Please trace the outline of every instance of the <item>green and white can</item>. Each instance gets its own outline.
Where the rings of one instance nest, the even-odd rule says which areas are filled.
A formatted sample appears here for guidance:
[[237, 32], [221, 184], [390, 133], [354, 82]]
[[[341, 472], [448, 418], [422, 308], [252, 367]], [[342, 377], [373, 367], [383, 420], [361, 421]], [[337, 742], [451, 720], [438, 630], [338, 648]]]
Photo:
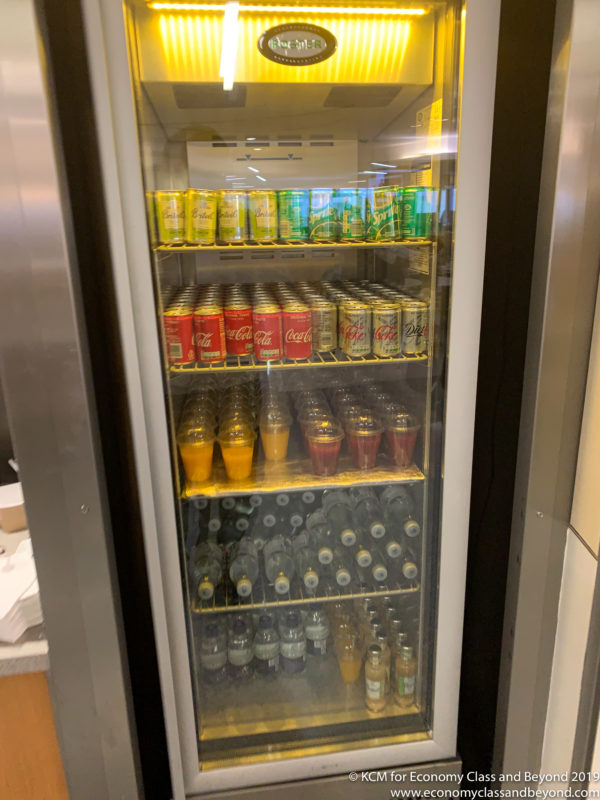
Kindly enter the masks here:
[[338, 215], [341, 241], [346, 241], [350, 242], [364, 240], [366, 233], [366, 190], [357, 188], [342, 188], [335, 191], [335, 198]]
[[224, 190], [219, 193], [218, 212], [218, 221], [219, 239], [224, 242], [229, 243], [236, 243], [245, 241], [247, 237], [247, 197], [245, 192], [230, 190]]
[[368, 189], [368, 216], [367, 237], [368, 241], [393, 241], [397, 236], [395, 207], [396, 203], [396, 187], [386, 187]]
[[215, 243], [216, 236], [218, 193], [214, 191], [189, 188], [187, 192], [186, 237], [187, 242], [193, 244], [211, 245]]
[[277, 191], [279, 226], [279, 238], [289, 241], [307, 241], [309, 232], [308, 228], [309, 212], [309, 191], [304, 189], [286, 189]]
[[254, 190], [249, 192], [248, 197], [248, 212], [250, 227], [250, 237], [253, 241], [260, 242], [269, 242], [277, 240], [278, 230], [277, 197], [276, 192], [271, 190]]
[[317, 242], [330, 242], [339, 240], [339, 223], [334, 201], [334, 194], [333, 189], [310, 189], [309, 235], [311, 239]]
[[395, 191], [395, 201], [394, 210], [395, 216], [396, 236], [397, 240], [403, 238], [403, 226], [402, 222], [403, 218], [403, 201], [404, 189], [403, 187], [397, 186], [398, 187], [393, 187]]
[[155, 206], [159, 239], [164, 244], [174, 244], [183, 243], [185, 239], [186, 196], [184, 191], [168, 190], [160, 190], [155, 192]]
[[403, 187], [403, 211], [402, 230], [403, 238], [408, 239], [430, 238], [432, 230], [432, 221], [435, 208], [435, 191], [432, 187], [418, 186]]

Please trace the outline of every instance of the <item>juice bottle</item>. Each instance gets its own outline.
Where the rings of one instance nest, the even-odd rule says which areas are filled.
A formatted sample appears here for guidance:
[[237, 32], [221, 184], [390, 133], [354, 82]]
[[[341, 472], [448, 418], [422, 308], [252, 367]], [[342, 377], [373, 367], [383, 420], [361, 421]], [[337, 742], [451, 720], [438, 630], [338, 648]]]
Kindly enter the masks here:
[[349, 684], [355, 683], [358, 680], [362, 666], [362, 655], [359, 641], [356, 635], [348, 634], [350, 635], [343, 635], [336, 641], [336, 647], [339, 667], [341, 676], [344, 683]]
[[386, 702], [385, 692], [386, 676], [386, 671], [383, 662], [382, 652], [379, 645], [374, 644], [369, 646], [367, 653], [367, 660], [365, 666], [365, 702], [367, 707], [370, 711], [377, 712], [381, 711], [385, 708]]
[[398, 634], [398, 644], [395, 655], [394, 664], [394, 700], [400, 707], [405, 708], [409, 707], [414, 704], [415, 698], [415, 689], [417, 662], [412, 647], [401, 644], [400, 638], [404, 634]]

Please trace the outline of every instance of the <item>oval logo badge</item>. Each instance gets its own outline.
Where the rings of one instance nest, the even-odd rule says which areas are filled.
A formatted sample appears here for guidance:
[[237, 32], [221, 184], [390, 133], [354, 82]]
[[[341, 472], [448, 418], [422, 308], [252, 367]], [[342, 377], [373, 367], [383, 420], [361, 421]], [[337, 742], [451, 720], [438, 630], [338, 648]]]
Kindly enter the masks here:
[[337, 39], [331, 32], [317, 25], [298, 23], [287, 23], [270, 28], [261, 35], [258, 41], [258, 47], [262, 55], [277, 63], [292, 66], [304, 66], [318, 63], [330, 57], [337, 50]]

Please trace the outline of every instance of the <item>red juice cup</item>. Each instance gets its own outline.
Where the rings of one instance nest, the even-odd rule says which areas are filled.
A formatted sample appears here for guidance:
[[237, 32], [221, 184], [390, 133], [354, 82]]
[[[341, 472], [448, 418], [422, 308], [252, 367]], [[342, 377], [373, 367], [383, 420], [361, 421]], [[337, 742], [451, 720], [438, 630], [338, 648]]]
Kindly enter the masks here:
[[376, 460], [383, 432], [382, 426], [378, 419], [371, 412], [365, 412], [348, 423], [347, 433], [349, 446], [354, 462], [359, 470], [373, 469], [376, 465]]
[[332, 413], [326, 405], [316, 404], [304, 407], [298, 416], [298, 420], [303, 438], [305, 447], [307, 454], [310, 454], [310, 450], [307, 435], [308, 428], [314, 423], [324, 420], [332, 419]]
[[306, 432], [307, 440], [314, 473], [321, 476], [328, 476], [336, 474], [341, 443], [344, 435], [341, 425], [335, 420], [331, 418], [315, 421], [309, 425]]
[[404, 467], [412, 465], [414, 451], [417, 438], [420, 427], [417, 423], [416, 419], [409, 413], [405, 411], [401, 411], [389, 415], [386, 419], [385, 424], [385, 433], [387, 446], [389, 455], [397, 466]]

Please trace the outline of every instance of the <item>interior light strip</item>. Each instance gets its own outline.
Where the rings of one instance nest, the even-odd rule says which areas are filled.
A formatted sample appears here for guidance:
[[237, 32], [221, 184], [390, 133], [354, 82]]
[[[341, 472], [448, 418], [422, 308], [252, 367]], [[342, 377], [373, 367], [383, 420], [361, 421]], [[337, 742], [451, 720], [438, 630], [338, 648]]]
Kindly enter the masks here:
[[[324, 14], [371, 15], [412, 16], [423, 16], [427, 10], [423, 8], [375, 8], [360, 7], [312, 6], [274, 5], [240, 5], [239, 13], [254, 12], [268, 12], [275, 13], [279, 12], [303, 14]], [[183, 3], [153, 2], [148, 5], [152, 10], [163, 11], [221, 11], [225, 10], [225, 4], [207, 3]]]

